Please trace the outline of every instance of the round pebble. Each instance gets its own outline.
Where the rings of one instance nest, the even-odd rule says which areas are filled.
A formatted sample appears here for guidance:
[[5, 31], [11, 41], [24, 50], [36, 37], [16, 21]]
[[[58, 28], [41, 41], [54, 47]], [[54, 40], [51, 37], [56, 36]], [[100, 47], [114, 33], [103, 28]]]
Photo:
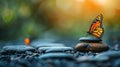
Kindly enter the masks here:
[[82, 37], [78, 40], [81, 42], [101, 42], [103, 40], [97, 39], [99, 38], [87, 37]]
[[100, 58], [109, 57], [107, 58], [112, 59], [119, 58], [120, 56], [120, 51], [107, 51], [109, 52], [104, 52], [97, 55], [96, 54], [96, 58]]
[[79, 39], [80, 41], [75, 47], [75, 48], [77, 51], [86, 52], [90, 52], [88, 51], [95, 52], [101, 52], [109, 50], [109, 49], [108, 45], [107, 45], [103, 43], [102, 42], [100, 39], [89, 37], [83, 37]]
[[74, 60], [73, 56], [71, 54], [61, 53], [47, 53], [42, 55], [41, 56], [40, 54], [39, 59], [63, 59]]
[[76, 50], [83, 52], [90, 52], [88, 51], [95, 52], [101, 52], [106, 51], [110, 48], [105, 44], [101, 43], [78, 43], [75, 47]]
[[54, 52], [62, 52], [73, 51], [73, 48], [71, 47], [41, 47], [37, 50], [41, 53], [45, 53]]
[[68, 51], [72, 51], [74, 49], [71, 47], [52, 47], [48, 49], [47, 48], [46, 53], [53, 52], [63, 52]]
[[22, 53], [26, 53], [24, 52], [28, 51], [34, 52], [36, 50], [34, 48], [29, 46], [23, 45], [7, 45], [9, 46], [4, 46], [1, 51], [1, 54], [9, 54]]
[[60, 43], [35, 43], [30, 45], [34, 47], [34, 48], [45, 47], [65, 47], [65, 45]]
[[77, 62], [91, 62], [95, 59], [93, 57], [87, 56], [81, 56], [77, 58]]

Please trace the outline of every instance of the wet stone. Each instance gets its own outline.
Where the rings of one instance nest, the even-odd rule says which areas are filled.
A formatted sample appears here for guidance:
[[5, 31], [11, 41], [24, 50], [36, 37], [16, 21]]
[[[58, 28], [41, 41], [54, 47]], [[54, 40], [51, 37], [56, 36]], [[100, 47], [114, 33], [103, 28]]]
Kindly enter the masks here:
[[120, 51], [107, 51], [109, 52], [104, 52], [97, 55], [96, 56], [95, 58], [100, 58], [107, 57], [105, 58], [109, 57], [107, 58], [112, 59], [119, 58], [120, 56]]
[[64, 52], [73, 51], [73, 48], [71, 47], [41, 47], [37, 50], [42, 51], [46, 52], [45, 53], [58, 52]]
[[71, 54], [61, 53], [47, 53], [42, 55], [41, 56], [40, 54], [39, 59], [45, 59], [43, 60], [50, 59], [61, 59], [74, 60], [73, 56]]
[[26, 53], [24, 52], [28, 51], [34, 52], [36, 50], [34, 48], [29, 46], [23, 45], [10, 45], [8, 46], [4, 46], [1, 51], [1, 54], [9, 54], [22, 53]]
[[83, 52], [90, 52], [88, 51], [95, 52], [100, 52], [107, 51], [109, 49], [107, 45], [100, 43], [78, 43], [75, 47], [76, 50]]
[[20, 60], [22, 58], [20, 57], [24, 58], [22, 56], [16, 55], [11, 55], [10, 58], [11, 61]]
[[89, 37], [82, 37], [78, 40], [81, 42], [101, 42], [101, 40], [97, 38]]
[[81, 56], [77, 58], [77, 62], [81, 63], [82, 62], [93, 62], [94, 60], [94, 58], [89, 56]]
[[38, 52], [41, 53], [45, 53], [46, 51], [47, 50], [51, 48], [52, 47], [40, 47], [39, 49], [38, 47]]
[[81, 40], [80, 41], [75, 47], [75, 49], [78, 51], [85, 52], [89, 52], [89, 51], [97, 53], [95, 52], [101, 52], [109, 50], [109, 49], [108, 45], [107, 45], [103, 43], [102, 42], [102, 41], [96, 38], [88, 37], [83, 37], [79, 39]]
[[34, 48], [45, 47], [65, 47], [65, 45], [60, 43], [34, 43], [30, 45], [34, 47]]
[[108, 61], [110, 59], [106, 56], [102, 56], [104, 57], [94, 57], [94, 60], [100, 62]]
[[79, 56], [77, 59], [78, 62], [104, 62], [109, 60], [109, 58], [105, 56], [101, 57], [96, 57], [93, 55], [86, 54], [88, 55], [83, 54], [85, 55], [83, 56]]

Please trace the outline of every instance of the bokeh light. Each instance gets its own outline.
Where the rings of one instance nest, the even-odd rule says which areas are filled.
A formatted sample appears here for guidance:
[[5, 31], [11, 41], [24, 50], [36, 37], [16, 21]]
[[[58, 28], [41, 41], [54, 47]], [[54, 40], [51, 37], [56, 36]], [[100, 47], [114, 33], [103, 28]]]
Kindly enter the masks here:
[[[4, 39], [8, 39], [20, 38], [24, 38], [27, 36], [38, 38], [42, 38], [42, 35], [43, 37], [45, 33], [49, 31], [59, 36], [59, 35], [64, 38], [64, 36], [78, 38], [82, 36], [87, 36], [86, 33], [88, 30], [93, 20], [98, 14], [102, 13], [104, 16], [103, 25], [104, 23], [105, 32], [104, 37], [103, 37], [105, 41], [111, 41], [108, 39], [118, 39], [119, 41], [120, 35], [119, 37], [120, 29], [120, 9], [119, 5], [120, 1], [118, 0], [34, 0], [26, 1], [28, 0], [12, 1], [7, 1], [1, 0], [0, 3], [1, 3], [0, 6], [1, 7], [0, 12], [0, 29], [1, 35], [0, 33], [1, 40]], [[115, 38], [116, 37], [118, 38]]]

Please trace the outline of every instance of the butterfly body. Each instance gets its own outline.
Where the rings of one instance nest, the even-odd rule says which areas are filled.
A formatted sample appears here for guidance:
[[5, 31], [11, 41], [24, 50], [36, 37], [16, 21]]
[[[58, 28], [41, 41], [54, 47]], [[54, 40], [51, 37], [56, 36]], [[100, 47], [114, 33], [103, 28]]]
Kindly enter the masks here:
[[104, 32], [104, 29], [102, 24], [103, 16], [102, 14], [101, 14], [97, 16], [92, 23], [88, 32], [87, 31], [88, 34], [93, 36], [99, 39], [101, 39], [102, 36]]

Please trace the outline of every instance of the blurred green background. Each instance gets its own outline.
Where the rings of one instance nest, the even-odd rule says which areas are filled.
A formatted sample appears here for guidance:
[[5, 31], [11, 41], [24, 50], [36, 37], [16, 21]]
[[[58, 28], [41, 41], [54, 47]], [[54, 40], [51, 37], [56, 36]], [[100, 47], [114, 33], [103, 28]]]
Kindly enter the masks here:
[[86, 33], [89, 29], [90, 25], [95, 17], [99, 14], [102, 13], [104, 16], [103, 24], [105, 29], [103, 37], [103, 40], [109, 44], [113, 45], [116, 44], [120, 44], [120, 34], [119, 36], [120, 30], [120, 8], [119, 6], [120, 0], [0, 0], [0, 40], [10, 40], [23, 39], [27, 37], [29, 37], [33, 39], [41, 39], [49, 36], [53, 37], [50, 35], [46, 36], [46, 34], [52, 34], [53, 36], [57, 36], [64, 39], [64, 38], [68, 38], [78, 39], [78, 38], [83, 36], [87, 36]]

